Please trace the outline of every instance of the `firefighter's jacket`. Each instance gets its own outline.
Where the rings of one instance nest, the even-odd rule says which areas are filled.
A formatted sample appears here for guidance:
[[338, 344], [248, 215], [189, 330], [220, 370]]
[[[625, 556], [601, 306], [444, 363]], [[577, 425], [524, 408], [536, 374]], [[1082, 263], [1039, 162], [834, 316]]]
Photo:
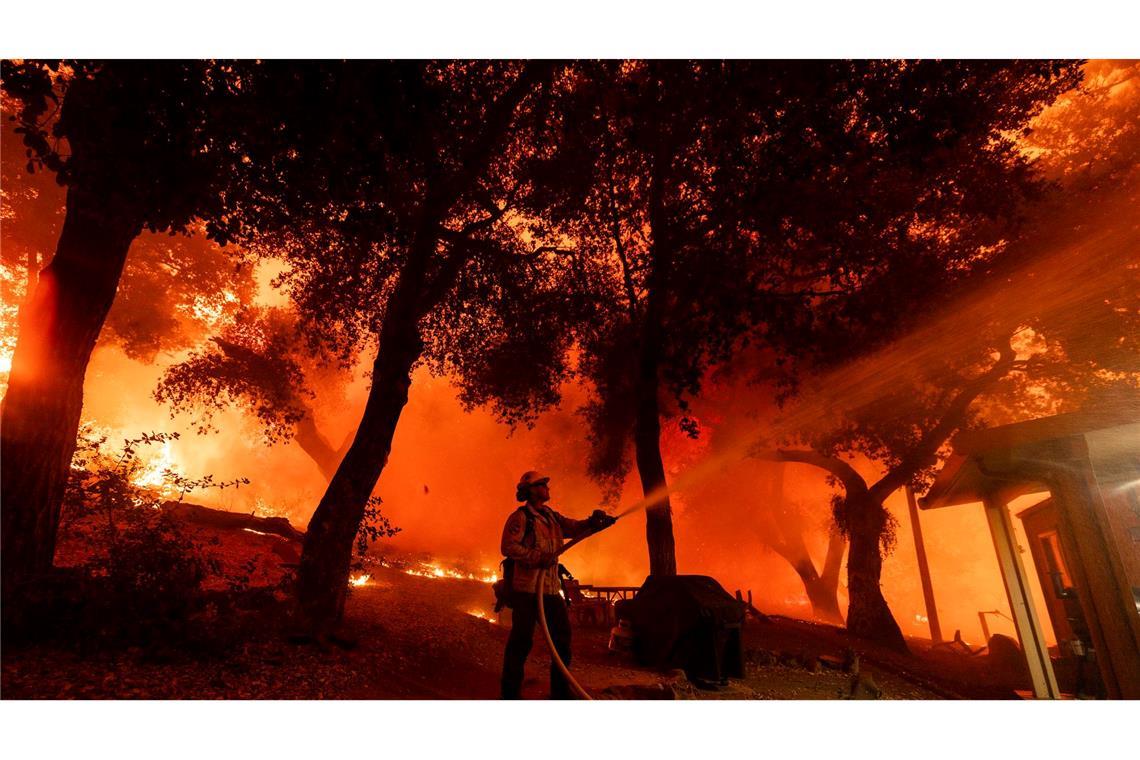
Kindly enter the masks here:
[[[589, 521], [568, 518], [554, 511], [545, 505], [535, 508], [528, 503], [513, 512], [506, 522], [501, 543], [501, 554], [515, 560], [512, 590], [533, 593], [539, 572], [538, 559], [542, 553], [555, 553], [562, 547], [564, 540], [576, 538], [591, 531]], [[560, 587], [556, 563], [545, 571], [544, 590], [546, 594], [557, 594]], [[526, 536], [526, 510], [531, 516], [533, 535]]]

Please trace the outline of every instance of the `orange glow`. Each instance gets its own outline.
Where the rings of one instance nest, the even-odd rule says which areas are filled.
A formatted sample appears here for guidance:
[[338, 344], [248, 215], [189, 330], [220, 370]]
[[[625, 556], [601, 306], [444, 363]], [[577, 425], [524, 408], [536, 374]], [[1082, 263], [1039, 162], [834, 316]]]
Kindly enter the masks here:
[[174, 493], [168, 482], [166, 474], [177, 469], [171, 450], [171, 443], [168, 441], [163, 443], [158, 452], [148, 458], [143, 454], [139, 455], [145, 464], [138, 474], [131, 480], [135, 486], [160, 490], [165, 496]]
[[[999, 307], [1015, 315], [1032, 303], [1049, 302], [1062, 309], [1089, 298], [1105, 281], [1073, 277], [1073, 260], [1123, 258], [1130, 240], [1124, 227], [1100, 230], [1084, 245], [1042, 251], [1035, 279], [1016, 280], [963, 299], [953, 311], [855, 364], [806, 384], [799, 402], [778, 409], [771, 391], [744, 377], [710, 379], [690, 414], [701, 421], [702, 437], [691, 441], [670, 420], [662, 423], [662, 452], [671, 487], [679, 571], [713, 576], [729, 591], [751, 591], [759, 610], [805, 618], [813, 614], [803, 583], [791, 564], [764, 543], [758, 519], [770, 506], [763, 497], [774, 476], [771, 466], [743, 456], [760, 431], [783, 433], [819, 423], [842, 404], [867, 403], [973, 338], [967, 327]], [[464, 411], [448, 378], [434, 377], [418, 368], [376, 494], [383, 497], [382, 512], [402, 532], [377, 544], [373, 552], [419, 554], [433, 559], [405, 565], [380, 561], [381, 565], [421, 578], [496, 582], [502, 524], [516, 507], [513, 487], [522, 472], [536, 468], [551, 475], [552, 508], [580, 519], [601, 504], [602, 494], [586, 470], [588, 436], [575, 410], [588, 396], [582, 385], [566, 384], [561, 407], [541, 417], [533, 428], [509, 431], [484, 410]], [[198, 435], [191, 415], [173, 416], [150, 395], [164, 369], [185, 358], [187, 350], [159, 353], [152, 364], [133, 359], [104, 336], [94, 351], [85, 380], [83, 418], [112, 433], [111, 442], [146, 431], [181, 432], [181, 441], [138, 450], [143, 466], [132, 482], [171, 494], [162, 474], [169, 469], [194, 479], [211, 473], [219, 481], [248, 476], [248, 488], [196, 490], [187, 500], [220, 509], [286, 517], [303, 530], [327, 485], [316, 466], [294, 441], [266, 446], [255, 423], [234, 409], [220, 409], [213, 420], [217, 432]], [[978, 610], [1009, 610], [981, 506], [964, 506], [921, 513], [943, 636], [949, 640], [957, 628], [968, 642], [981, 644]], [[563, 561], [584, 584], [639, 586], [648, 573], [644, 515], [633, 514], [567, 553]], [[883, 592], [906, 636], [930, 635], [906, 501], [898, 492], [885, 505], [898, 522], [897, 545], [883, 565]], [[786, 464], [783, 477], [787, 499], [802, 517], [803, 546], [818, 568], [826, 552], [832, 489], [821, 470]], [[313, 399], [314, 416], [324, 436], [335, 445], [350, 435], [360, 420], [369, 384], [366, 361], [345, 373], [344, 387]], [[181, 316], [209, 332], [240, 306], [289, 306], [288, 296], [271, 285], [284, 269], [280, 262], [262, 261], [256, 266], [256, 290], [249, 304], [229, 290], [193, 301]], [[6, 267], [0, 330], [0, 393], [12, 363], [20, 278]], [[643, 500], [636, 469], [628, 476], [617, 504], [605, 505], [613, 515], [634, 508]], [[1025, 329], [1014, 346], [1022, 360], [1041, 352], [1041, 336]], [[872, 482], [882, 473], [876, 464], [859, 458], [852, 465]], [[842, 569], [837, 593], [840, 610], [847, 609], [846, 573]], [[1013, 635], [1009, 621], [990, 618], [992, 632]], [[1140, 86], [1135, 80], [1111, 85], [1113, 97]], [[348, 582], [351, 587], [369, 586], [370, 574], [353, 574]], [[495, 622], [490, 612], [459, 609], [474, 618]], [[1116, 274], [1106, 265], [1102, 273], [1110, 286]], [[1048, 158], [1041, 147], [1028, 143], [1025, 149]], [[1056, 110], [1042, 113], [1042, 123], [1058, 116]], [[45, 199], [46, 207], [63, 202], [61, 197]], [[1093, 62], [1099, 77], [1105, 62]]]

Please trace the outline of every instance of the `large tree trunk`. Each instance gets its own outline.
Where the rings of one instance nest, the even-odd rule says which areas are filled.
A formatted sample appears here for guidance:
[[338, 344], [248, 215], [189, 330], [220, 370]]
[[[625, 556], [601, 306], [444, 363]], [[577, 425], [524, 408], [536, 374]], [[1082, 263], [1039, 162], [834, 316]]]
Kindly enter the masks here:
[[317, 634], [325, 633], [339, 622], [343, 612], [354, 541], [370, 496], [387, 462], [399, 417], [408, 399], [412, 369], [422, 350], [417, 317], [403, 309], [386, 317], [372, 374], [372, 382], [361, 424], [353, 441], [308, 524], [298, 575], [298, 600], [308, 626]]
[[785, 467], [781, 464], [776, 466], [773, 478], [766, 481], [770, 507], [762, 511], [756, 529], [759, 538], [792, 566], [803, 583], [815, 619], [839, 625], [844, 624], [837, 597], [839, 573], [847, 541], [836, 531], [831, 533], [822, 573], [818, 571], [812, 559], [804, 537], [804, 526], [800, 521], [789, 516], [785, 508], [784, 479]]
[[646, 508], [646, 535], [649, 554], [651, 575], [677, 575], [677, 570], [671, 508], [660, 446], [660, 428], [656, 381], [656, 363], [652, 362], [650, 370], [643, 367], [642, 383], [640, 387], [634, 437], [636, 461], [644, 495], [651, 499]]
[[18, 590], [52, 568], [61, 503], [75, 446], [83, 400], [83, 383], [89, 358], [114, 298], [128, 249], [142, 227], [136, 220], [119, 217], [97, 196], [73, 188], [68, 192], [66, 216], [54, 257], [42, 273], [22, 318], [7, 391], [0, 414], [0, 459], [3, 463], [0, 491], [2, 505], [2, 564], [6, 620], [10, 602], [18, 604]]
[[[443, 291], [442, 280], [454, 279], [457, 268], [437, 276], [435, 293], [426, 284], [431, 253], [435, 250], [442, 205], [435, 201], [424, 208], [424, 216], [397, 285], [388, 302], [372, 372], [372, 381], [362, 419], [353, 439], [312, 516], [307, 529], [298, 573], [297, 590], [298, 601], [306, 625], [314, 635], [322, 636], [330, 632], [341, 620], [345, 603], [353, 545], [371, 495], [389, 457], [396, 427], [409, 395], [412, 369], [422, 354], [423, 346], [419, 322]], [[452, 256], [453, 263], [462, 259]]]
[[396, 426], [409, 395], [411, 372], [423, 349], [418, 321], [448, 292], [471, 253], [454, 250], [433, 277], [428, 275], [432, 258], [437, 252], [441, 222], [455, 200], [481, 174], [509, 128], [515, 109], [533, 87], [553, 74], [552, 63], [530, 63], [506, 93], [496, 99], [486, 115], [483, 133], [472, 142], [455, 175], [440, 180], [423, 204], [420, 222], [397, 286], [387, 305], [364, 415], [355, 436], [310, 521], [298, 573], [297, 591], [300, 608], [312, 632], [320, 637], [338, 624], [343, 613], [353, 545], [370, 496], [389, 457]]
[[880, 582], [882, 565], [881, 542], [888, 515], [882, 504], [867, 496], [853, 496], [848, 492], [846, 505], [849, 543], [848, 572], [849, 606], [846, 626], [852, 635], [879, 643], [903, 652], [908, 651], [903, 635], [881, 591]]
[[659, 367], [663, 336], [664, 307], [671, 264], [671, 251], [664, 205], [666, 176], [670, 158], [666, 146], [662, 142], [655, 151], [650, 189], [649, 210], [652, 231], [651, 264], [638, 360], [637, 401], [634, 436], [635, 456], [644, 496], [650, 500], [646, 510], [646, 531], [651, 575], [677, 575], [677, 569], [671, 507], [660, 447]]

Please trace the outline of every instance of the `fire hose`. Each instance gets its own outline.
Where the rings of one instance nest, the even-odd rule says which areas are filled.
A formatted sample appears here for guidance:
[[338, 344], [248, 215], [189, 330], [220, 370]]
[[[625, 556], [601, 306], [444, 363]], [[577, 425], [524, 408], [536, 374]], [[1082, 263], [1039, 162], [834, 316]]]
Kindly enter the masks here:
[[[546, 574], [545, 570], [538, 573], [535, 589], [537, 604], [538, 616], [541, 626], [552, 660], [564, 677], [575, 695], [584, 700], [592, 700], [592, 698], [573, 676], [568, 667], [560, 656], [554, 643], [546, 619], [543, 599], [544, 595], [544, 580]], [[589, 537], [601, 532], [604, 527], [573, 539], [562, 546], [558, 553], [558, 557], [577, 544]], [[639, 504], [614, 517], [614, 523], [623, 517], [641, 508]], [[557, 566], [557, 560], [552, 566]]]

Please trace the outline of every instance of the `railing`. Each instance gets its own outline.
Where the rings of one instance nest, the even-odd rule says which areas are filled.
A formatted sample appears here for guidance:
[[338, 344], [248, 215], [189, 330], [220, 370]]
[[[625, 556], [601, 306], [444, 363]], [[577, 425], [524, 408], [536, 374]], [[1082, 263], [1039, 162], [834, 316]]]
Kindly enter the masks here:
[[582, 593], [583, 597], [587, 599], [603, 600], [607, 602], [612, 603], [617, 600], [625, 600], [633, 597], [640, 587], [618, 586], [598, 586], [582, 584], [578, 586], [578, 590]]

